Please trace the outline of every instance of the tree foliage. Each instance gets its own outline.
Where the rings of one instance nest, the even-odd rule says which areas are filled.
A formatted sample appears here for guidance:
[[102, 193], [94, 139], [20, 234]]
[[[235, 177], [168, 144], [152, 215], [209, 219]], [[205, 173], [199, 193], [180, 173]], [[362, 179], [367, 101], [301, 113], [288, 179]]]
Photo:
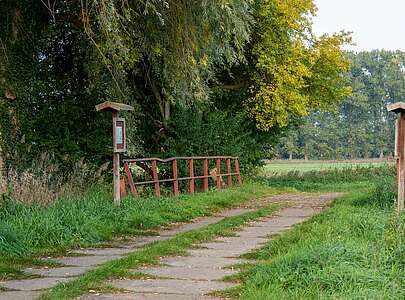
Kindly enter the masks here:
[[344, 33], [330, 36], [324, 36], [318, 39], [312, 33], [311, 17], [315, 13], [316, 8], [312, 0], [280, 0], [268, 1], [264, 0], [257, 3], [256, 24], [249, 53], [249, 66], [255, 67], [250, 70], [250, 96], [245, 103], [247, 111], [256, 120], [258, 129], [267, 131], [274, 126], [279, 127], [285, 127], [292, 118], [305, 116], [312, 110], [321, 108], [338, 102], [351, 92], [345, 85], [344, 74], [348, 69], [349, 62], [340, 49], [341, 45], [349, 41], [349, 37]]
[[364, 158], [392, 156], [394, 149], [394, 127], [395, 114], [388, 112], [386, 106], [392, 103], [400, 101], [405, 98], [405, 52], [377, 51], [371, 52], [349, 53], [352, 63], [351, 69], [347, 76], [351, 84], [353, 92], [351, 96], [346, 98], [337, 108], [328, 112], [316, 112], [310, 115], [298, 129], [298, 137], [294, 139], [287, 138], [288, 142], [283, 144], [280, 150], [281, 155], [287, 157], [289, 144], [293, 144], [300, 150], [295, 153], [295, 157], [308, 157], [313, 159], [322, 158]]
[[316, 10], [312, 0], [214, 0], [210, 1], [184, 0], [71, 0], [30, 1], [26, 0], [3, 0], [0, 4], [3, 15], [0, 21], [0, 53], [1, 143], [2, 155], [9, 165], [19, 165], [43, 152], [53, 152], [62, 160], [73, 161], [83, 157], [96, 163], [105, 160], [110, 152], [110, 122], [108, 114], [95, 114], [94, 105], [106, 100], [129, 103], [136, 108], [134, 113], [126, 116], [129, 122], [130, 156], [215, 153], [248, 156], [247, 161], [254, 163], [269, 150], [284, 127], [312, 109], [323, 108], [338, 101], [348, 92], [342, 75], [348, 64], [339, 47], [348, 40], [345, 34], [315, 38], [311, 31], [311, 16]]

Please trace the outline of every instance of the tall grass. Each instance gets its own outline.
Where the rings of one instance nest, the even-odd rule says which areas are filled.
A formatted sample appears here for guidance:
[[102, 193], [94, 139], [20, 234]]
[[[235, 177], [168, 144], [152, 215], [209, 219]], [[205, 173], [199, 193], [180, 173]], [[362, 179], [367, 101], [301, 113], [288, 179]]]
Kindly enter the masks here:
[[105, 163], [100, 167], [96, 167], [85, 163], [83, 159], [72, 164], [72, 168], [67, 171], [62, 168], [59, 162], [51, 154], [45, 153], [33, 161], [30, 166], [22, 170], [8, 169], [0, 178], [0, 196], [4, 198], [21, 203], [30, 204], [39, 204], [46, 205], [51, 203], [63, 195], [70, 195], [83, 193], [94, 184], [103, 180], [105, 173], [110, 163]]
[[57, 251], [69, 248], [92, 244], [110, 239], [114, 236], [121, 234], [132, 234], [166, 225], [170, 223], [188, 221], [196, 217], [210, 214], [222, 208], [236, 206], [254, 197], [272, 193], [276, 190], [257, 184], [247, 184], [240, 188], [234, 188], [218, 192], [192, 195], [185, 195], [174, 198], [127, 198], [124, 206], [118, 209], [114, 207], [111, 197], [111, 191], [100, 186], [94, 187], [82, 196], [74, 196], [62, 197], [47, 206], [39, 204], [26, 204], [6, 199], [0, 204], [0, 256], [15, 256], [19, 257], [46, 252]]
[[233, 293], [241, 299], [405, 299], [405, 214], [398, 215], [393, 208], [395, 193], [395, 177], [386, 175], [385, 170], [375, 170], [368, 176], [364, 169], [350, 173], [348, 169], [347, 174], [337, 171], [321, 174], [314, 174], [288, 178], [283, 176], [282, 181], [298, 187], [304, 185], [304, 188], [316, 190], [320, 181], [325, 183], [338, 185], [342, 184], [346, 187], [349, 180], [368, 180], [369, 187], [368, 192], [352, 189], [350, 195], [335, 202], [330, 209], [270, 242], [263, 248], [247, 256], [261, 261], [241, 274], [242, 287]]

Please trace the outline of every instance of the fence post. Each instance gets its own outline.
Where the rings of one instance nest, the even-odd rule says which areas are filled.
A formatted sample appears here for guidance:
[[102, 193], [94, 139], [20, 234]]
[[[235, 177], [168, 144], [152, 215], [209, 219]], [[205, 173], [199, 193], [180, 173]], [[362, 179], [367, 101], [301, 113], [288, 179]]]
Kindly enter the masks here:
[[173, 160], [172, 163], [173, 182], [173, 191], [176, 196], [179, 195], [178, 178], [178, 167], [177, 160]]
[[137, 192], [135, 185], [133, 181], [132, 173], [131, 173], [128, 162], [125, 162], [124, 167], [124, 171], [126, 174], [127, 178], [131, 193], [134, 195], [138, 193]]
[[227, 182], [228, 187], [232, 187], [232, 177], [231, 172], [232, 174], [231, 167], [231, 160], [229, 157], [227, 160], [227, 169], [228, 173]]
[[239, 165], [238, 157], [237, 159], [236, 157], [235, 161], [235, 165], [237, 176], [237, 181], [240, 186], [242, 183], [240, 172]]
[[125, 176], [121, 176], [120, 185], [120, 193], [121, 199], [125, 199], [127, 195], [126, 190], [126, 183]]
[[216, 170], [217, 186], [217, 190], [220, 191], [221, 189], [221, 170], [220, 159], [217, 159], [216, 162]]
[[154, 190], [156, 197], [160, 197], [160, 189], [158, 180], [157, 169], [157, 164], [156, 160], [153, 160], [152, 163], [152, 169], [154, 185]]
[[192, 159], [190, 159], [189, 164], [190, 180], [190, 193], [193, 194], [195, 190], [195, 186], [194, 171], [194, 160]]
[[206, 192], [208, 191], [208, 180], [209, 182], [208, 173], [208, 159], [204, 159], [203, 164], [203, 174], [204, 178], [203, 179], [203, 191]]

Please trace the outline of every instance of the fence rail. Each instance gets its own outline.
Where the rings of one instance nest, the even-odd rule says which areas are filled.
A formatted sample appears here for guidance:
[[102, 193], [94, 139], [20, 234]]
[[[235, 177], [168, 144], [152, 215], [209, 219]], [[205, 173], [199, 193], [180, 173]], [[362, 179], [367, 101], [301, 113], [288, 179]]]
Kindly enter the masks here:
[[[121, 194], [123, 198], [126, 197], [126, 190], [128, 185], [131, 193], [135, 195], [137, 194], [137, 186], [148, 185], [154, 184], [154, 192], [157, 197], [160, 197], [160, 183], [172, 183], [173, 191], [175, 195], [179, 195], [179, 181], [189, 181], [189, 189], [190, 193], [195, 193], [195, 181], [203, 179], [203, 191], [206, 192], [209, 188], [209, 178], [212, 178], [216, 184], [218, 191], [221, 190], [222, 181], [222, 177], [227, 177], [226, 186], [231, 187], [233, 182], [232, 177], [236, 176], [237, 183], [240, 185], [242, 184], [241, 176], [239, 166], [239, 157], [223, 156], [211, 156], [209, 157], [199, 156], [197, 157], [174, 157], [166, 159], [154, 158], [127, 159], [123, 160], [124, 166], [124, 174], [126, 175], [121, 178]], [[152, 180], [138, 182], [134, 182], [131, 166], [139, 164], [145, 164], [147, 163], [151, 163]], [[162, 163], [164, 164], [171, 163], [171, 178], [159, 179], [157, 168], [157, 163]], [[188, 161], [188, 172], [189, 176], [185, 177], [179, 177], [178, 166], [178, 161]], [[203, 175], [197, 175], [194, 174], [196, 161], [203, 161]], [[215, 161], [215, 174], [209, 174], [209, 161], [213, 160]], [[221, 173], [221, 161], [225, 161], [227, 172], [225, 173]], [[234, 166], [234, 172], [232, 169], [232, 161]]]

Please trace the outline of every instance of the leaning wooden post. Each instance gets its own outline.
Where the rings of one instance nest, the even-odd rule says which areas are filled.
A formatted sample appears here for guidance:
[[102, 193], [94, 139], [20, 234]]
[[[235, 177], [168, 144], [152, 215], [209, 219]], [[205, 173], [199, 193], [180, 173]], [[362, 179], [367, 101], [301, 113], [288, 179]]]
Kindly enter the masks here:
[[112, 111], [113, 131], [113, 173], [114, 195], [114, 202], [115, 206], [119, 206], [121, 198], [121, 187], [120, 169], [120, 153], [126, 152], [126, 140], [125, 123], [125, 119], [119, 118], [118, 113], [121, 111], [132, 111], [134, 108], [131, 106], [120, 103], [112, 102], [107, 101], [96, 106], [96, 111]]
[[124, 165], [124, 171], [127, 177], [130, 190], [133, 195], [135, 195], [137, 194], [137, 190], [133, 180], [132, 174], [130, 169], [129, 164], [127, 161]]
[[395, 141], [396, 139], [395, 151], [397, 170], [398, 198], [397, 196], [397, 210], [400, 211], [404, 210], [405, 188], [405, 103], [400, 102], [387, 106], [388, 111], [394, 112], [399, 114], [396, 126]]

